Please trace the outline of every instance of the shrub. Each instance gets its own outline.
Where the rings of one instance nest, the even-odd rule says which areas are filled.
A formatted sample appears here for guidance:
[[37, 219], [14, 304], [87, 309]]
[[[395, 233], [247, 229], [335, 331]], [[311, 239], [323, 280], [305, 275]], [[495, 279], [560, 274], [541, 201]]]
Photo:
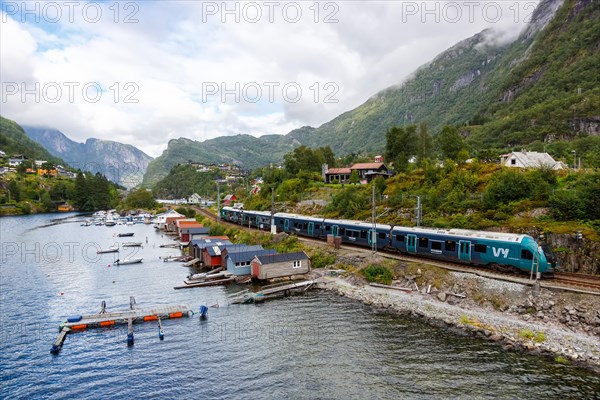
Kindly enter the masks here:
[[333, 253], [325, 252], [319, 251], [321, 250], [316, 250], [311, 257], [311, 262], [312, 268], [323, 268], [327, 266], [331, 265], [335, 263], [337, 256]]
[[390, 285], [393, 279], [393, 275], [390, 269], [384, 266], [380, 265], [370, 265], [363, 269], [362, 273], [369, 282], [375, 282]]

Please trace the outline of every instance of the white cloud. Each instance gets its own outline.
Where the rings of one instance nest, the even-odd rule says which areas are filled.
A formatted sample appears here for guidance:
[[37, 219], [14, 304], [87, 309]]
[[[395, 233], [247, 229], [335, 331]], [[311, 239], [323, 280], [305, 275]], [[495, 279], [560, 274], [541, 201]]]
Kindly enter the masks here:
[[[226, 3], [230, 11], [237, 5], [241, 20], [236, 24], [234, 15], [222, 13], [222, 2], [149, 2], [104, 4], [98, 22], [90, 22], [97, 3], [89, 7], [88, 18], [81, 14], [87, 3], [78, 3], [70, 23], [66, 6], [59, 22], [50, 22], [42, 10], [38, 24], [29, 16], [22, 22], [23, 14], [3, 6], [1, 32], [2, 115], [23, 124], [56, 127], [78, 142], [93, 137], [130, 143], [155, 156], [160, 154], [170, 139], [181, 137], [202, 140], [222, 135], [245, 133], [256, 135], [276, 133], [284, 134], [297, 127], [309, 124], [317, 126], [358, 105], [380, 90], [403, 81], [406, 76], [453, 44], [491, 26], [501, 33], [489, 38], [505, 40], [516, 36], [536, 2], [482, 2], [473, 7], [473, 2], [324, 2], [318, 3], [318, 17], [314, 2], [281, 3], [273, 8], [272, 23], [268, 21], [269, 3]], [[14, 83], [32, 89], [37, 81], [40, 86], [40, 102], [29, 94], [23, 102], [20, 94], [10, 95], [4, 91]], [[301, 87], [302, 95], [296, 103], [286, 99], [281, 89], [286, 85]], [[98, 102], [92, 102], [87, 98], [96, 94], [91, 85], [87, 93], [80, 92], [83, 85], [98, 82], [103, 88]], [[52, 103], [42, 89], [52, 89], [54, 84], [64, 89], [59, 101]], [[231, 92], [222, 103], [220, 93], [212, 94], [213, 84], [239, 93], [239, 102]], [[78, 82], [73, 99], [69, 99], [66, 82]], [[244, 101], [244, 97], [256, 101], [256, 86], [261, 89], [261, 98], [256, 103]], [[289, 22], [299, 8], [303, 14], [298, 22]], [[252, 23], [257, 8], [263, 13], [260, 21]], [[123, 23], [127, 16], [138, 23]], [[323, 23], [326, 16], [338, 22]], [[115, 14], [114, 4], [119, 4], [119, 15]], [[275, 98], [268, 99], [271, 87]]]

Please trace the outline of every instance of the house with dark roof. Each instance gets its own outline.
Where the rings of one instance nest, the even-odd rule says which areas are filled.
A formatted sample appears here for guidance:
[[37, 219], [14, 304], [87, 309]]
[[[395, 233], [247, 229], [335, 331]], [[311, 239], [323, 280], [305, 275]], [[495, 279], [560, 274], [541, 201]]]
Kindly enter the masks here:
[[214, 245], [205, 247], [202, 252], [202, 260], [205, 267], [210, 268], [217, 268], [225, 265], [224, 257], [229, 254], [244, 252], [253, 252], [263, 250], [263, 247], [259, 245], [250, 246], [245, 244], [225, 244], [221, 245]]
[[276, 254], [276, 251], [272, 249], [255, 250], [251, 250], [229, 253], [228, 254], [225, 248], [224, 253], [225, 253], [223, 266], [226, 267], [227, 271], [232, 273], [237, 276], [251, 275], [251, 261], [257, 256]]
[[372, 163], [357, 163], [348, 168], [349, 167], [339, 168], [328, 168], [327, 164], [322, 164], [322, 175], [325, 183], [340, 183], [344, 184], [350, 182], [350, 178], [353, 171], [357, 171], [360, 182], [369, 182], [377, 176], [381, 176], [385, 179], [393, 175], [392, 173], [383, 162], [374, 162]]
[[351, 173], [352, 172], [350, 168], [328, 168], [326, 172], [324, 177], [325, 183], [349, 183], [350, 179]]
[[202, 252], [206, 246], [232, 244], [226, 236], [221, 237], [209, 237], [198, 239], [190, 240], [188, 248], [189, 255], [195, 258], [202, 259]]
[[304, 274], [310, 272], [310, 258], [303, 252], [295, 252], [297, 253], [292, 253], [265, 255], [255, 256], [251, 263], [252, 275], [261, 280], [276, 278], [287, 277]]
[[387, 167], [383, 162], [375, 162], [373, 163], [358, 163], [353, 165], [350, 169], [352, 171], [357, 171], [361, 181], [371, 182], [370, 181], [378, 176], [382, 176], [385, 180], [392, 175], [390, 171]]
[[180, 242], [188, 242], [194, 239], [200, 239], [203, 237], [209, 237], [209, 228], [204, 227], [200, 226], [187, 226], [180, 228], [179, 232], [180, 238]]

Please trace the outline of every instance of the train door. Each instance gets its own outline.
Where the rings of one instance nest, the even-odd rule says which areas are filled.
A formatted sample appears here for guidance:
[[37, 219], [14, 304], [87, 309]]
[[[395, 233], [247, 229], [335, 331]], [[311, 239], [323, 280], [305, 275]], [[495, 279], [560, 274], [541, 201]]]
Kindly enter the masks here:
[[407, 245], [406, 243], [407, 252], [416, 253], [416, 245], [417, 239], [416, 235], [410, 234], [408, 234], [407, 237]]
[[314, 224], [313, 222], [309, 222], [308, 227], [308, 235], [312, 237], [314, 232]]
[[471, 261], [471, 243], [468, 241], [459, 241], [459, 258], [460, 260]]
[[332, 233], [334, 237], [337, 237], [339, 232], [339, 227], [336, 225], [335, 224], [332, 228]]
[[289, 219], [285, 219], [284, 222], [284, 231], [287, 232], [289, 231]]
[[376, 232], [376, 231], [372, 229], [368, 231], [368, 244], [371, 245], [374, 243], [377, 243]]

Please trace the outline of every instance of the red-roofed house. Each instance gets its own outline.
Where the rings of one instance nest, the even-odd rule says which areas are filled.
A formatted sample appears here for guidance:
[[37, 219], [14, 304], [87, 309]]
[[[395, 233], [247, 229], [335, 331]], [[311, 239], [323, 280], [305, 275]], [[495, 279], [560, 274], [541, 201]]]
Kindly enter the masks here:
[[238, 200], [235, 194], [228, 194], [230, 195], [226, 195], [223, 201], [223, 205], [225, 206], [229, 206], [230, 205], [234, 202]]

